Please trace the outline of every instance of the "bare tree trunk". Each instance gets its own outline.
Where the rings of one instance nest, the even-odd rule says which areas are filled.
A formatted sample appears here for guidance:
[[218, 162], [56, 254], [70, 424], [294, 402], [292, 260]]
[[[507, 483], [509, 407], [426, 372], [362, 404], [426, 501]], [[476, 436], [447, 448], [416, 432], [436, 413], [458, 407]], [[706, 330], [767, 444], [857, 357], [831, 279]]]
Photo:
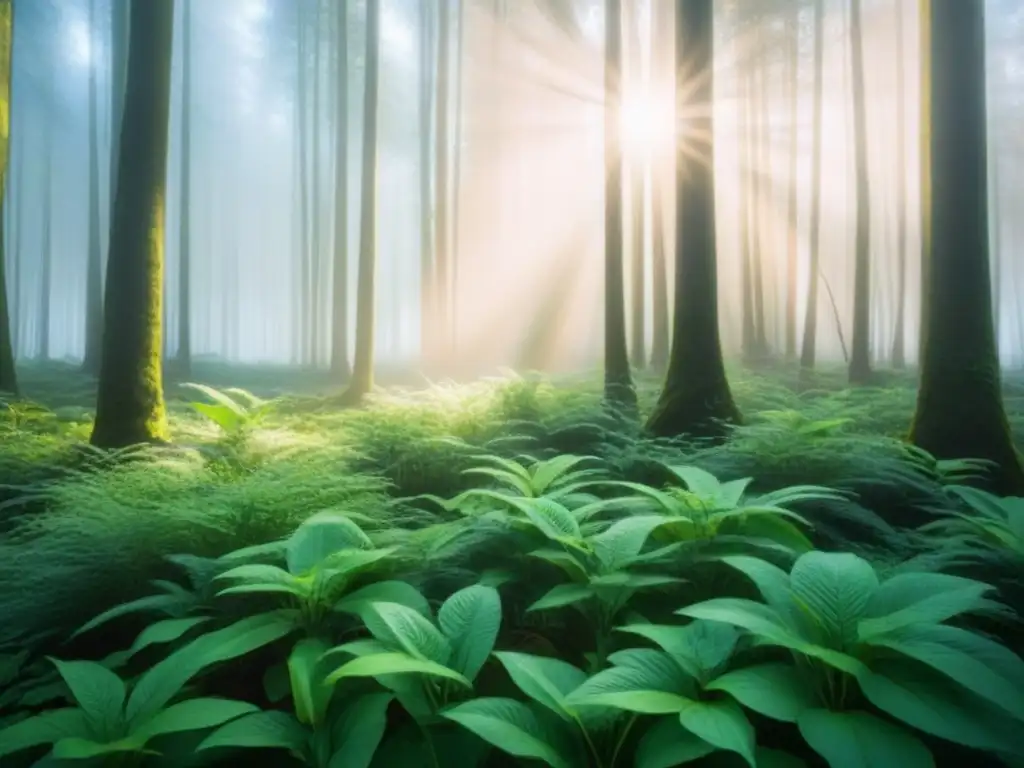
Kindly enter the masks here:
[[891, 358], [893, 367], [900, 370], [906, 366], [905, 343], [906, 287], [907, 283], [907, 187], [905, 77], [903, 29], [904, 4], [898, 1], [895, 5], [896, 20], [895, 27], [896, 43], [895, 47], [897, 99], [896, 125], [897, 145], [896, 171], [897, 177], [896, 203], [897, 207], [897, 277], [896, 314]]
[[[6, 199], [9, 188], [7, 170], [10, 154], [12, 53], [13, 49], [13, 11], [12, 0], [0, 0], [0, 106], [0, 192], [0, 211], [5, 207], [10, 211], [10, 201]], [[8, 302], [8, 290], [5, 271], [6, 261], [3, 216], [0, 216], [0, 392], [18, 394], [18, 386], [11, 329], [11, 315]], [[15, 292], [18, 285], [15, 280]]]
[[813, 138], [811, 180], [811, 210], [809, 230], [809, 258], [808, 285], [800, 362], [801, 368], [807, 371], [814, 368], [816, 351], [818, 301], [820, 277], [820, 252], [822, 149], [822, 129], [824, 66], [824, 0], [815, 0], [814, 52], [815, 72], [815, 90], [813, 112]]
[[871, 295], [871, 224], [869, 162], [867, 151], [866, 103], [861, 0], [851, 0], [851, 57], [856, 178], [856, 228], [853, 326], [849, 370], [849, 379], [852, 384], [868, 384], [871, 379], [870, 321]]
[[182, 0], [182, 99], [181, 182], [179, 212], [179, 263], [178, 286], [179, 294], [177, 367], [180, 376], [191, 376], [191, 224], [192, 130], [192, 0]]
[[348, 4], [342, 4], [337, 8], [336, 29], [337, 51], [335, 153], [335, 169], [334, 255], [332, 295], [332, 342], [331, 367], [336, 379], [346, 381], [351, 374], [349, 359], [349, 315], [348, 206], [348, 121]]

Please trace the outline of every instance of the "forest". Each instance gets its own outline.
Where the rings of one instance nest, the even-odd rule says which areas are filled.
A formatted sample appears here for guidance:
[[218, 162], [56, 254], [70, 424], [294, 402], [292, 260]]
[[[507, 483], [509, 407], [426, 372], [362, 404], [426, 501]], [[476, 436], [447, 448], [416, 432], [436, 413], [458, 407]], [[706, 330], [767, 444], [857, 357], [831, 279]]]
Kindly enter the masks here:
[[1017, 0], [0, 0], [0, 767], [5, 768], [502, 768], [529, 764], [554, 768], [1024, 768], [1024, 407], [1024, 227], [1018, 202], [1024, 179], [1024, 6]]

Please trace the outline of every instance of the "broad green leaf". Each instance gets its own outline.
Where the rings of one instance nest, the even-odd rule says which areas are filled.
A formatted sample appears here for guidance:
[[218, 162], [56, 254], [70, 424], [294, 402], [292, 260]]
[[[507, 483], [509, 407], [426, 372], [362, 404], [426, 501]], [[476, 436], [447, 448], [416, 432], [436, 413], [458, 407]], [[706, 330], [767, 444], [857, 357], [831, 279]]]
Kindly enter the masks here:
[[360, 614], [367, 628], [375, 638], [386, 644], [392, 645], [412, 656], [444, 665], [450, 660], [452, 652], [451, 644], [441, 631], [428, 619], [414, 609], [397, 603], [374, 602], [367, 605]]
[[196, 616], [161, 620], [147, 626], [137, 637], [128, 652], [129, 656], [135, 655], [144, 649], [154, 645], [171, 643], [179, 639], [195, 627], [210, 620], [209, 616]]
[[983, 597], [993, 590], [992, 586], [978, 581], [941, 573], [914, 572], [899, 574], [882, 583], [869, 602], [865, 619], [860, 622], [858, 629], [861, 638], [881, 635], [910, 625], [940, 623], [961, 614], [987, 608], [988, 602]]
[[686, 486], [689, 491], [706, 501], [717, 501], [723, 484], [712, 474], [695, 466], [686, 466], [677, 465], [665, 467]]
[[386, 580], [373, 583], [349, 593], [334, 606], [335, 611], [359, 615], [369, 602], [387, 602], [405, 605], [426, 616], [430, 616], [430, 608], [426, 599], [417, 589], [407, 582], [395, 580]]
[[493, 650], [501, 624], [502, 612], [501, 600], [496, 589], [479, 585], [472, 585], [454, 593], [444, 602], [438, 612], [438, 624], [451, 643], [452, 651], [449, 665], [470, 680], [474, 680]]
[[745, 555], [735, 555], [721, 558], [722, 562], [746, 575], [755, 585], [767, 604], [784, 616], [792, 602], [789, 574], [777, 566], [762, 559]]
[[797, 720], [800, 733], [811, 748], [825, 759], [831, 768], [935, 768], [934, 759], [926, 746], [904, 729], [864, 712], [832, 712], [823, 708], [804, 711]]
[[477, 698], [442, 711], [442, 716], [457, 723], [504, 752], [518, 758], [541, 761], [554, 768], [573, 768], [575, 762], [571, 756], [562, 756], [551, 742], [548, 730], [529, 706], [521, 702], [505, 698]]
[[134, 729], [132, 735], [148, 740], [156, 736], [187, 731], [198, 730], [219, 726], [233, 719], [259, 711], [257, 707], [247, 702], [216, 698], [194, 698], [175, 703], [162, 710]]
[[524, 500], [518, 506], [534, 526], [544, 535], [553, 541], [578, 541], [583, 537], [578, 522], [570, 510], [557, 502], [544, 498]]
[[957, 627], [942, 625], [916, 625], [868, 640], [873, 645], [888, 648], [918, 661], [942, 673], [974, 693], [1004, 709], [1018, 720], [1024, 721], [1024, 661], [1003, 646], [985, 637]]
[[713, 680], [706, 686], [706, 690], [714, 690], [726, 692], [745, 707], [773, 719], [785, 722], [795, 722], [802, 711], [819, 706], [813, 689], [801, 675], [798, 669], [789, 664], [781, 663], [765, 663], [727, 672]]
[[512, 473], [491, 467], [476, 467], [463, 470], [463, 474], [479, 475], [491, 478], [510, 486], [520, 493], [523, 497], [533, 497], [535, 494], [534, 489], [529, 481], [523, 479]]
[[627, 517], [617, 521], [600, 533], [590, 539], [596, 555], [606, 569], [613, 570], [627, 566], [640, 553], [652, 531], [668, 522], [664, 516], [657, 515]]
[[54, 743], [62, 739], [76, 737], [81, 738], [89, 735], [89, 724], [83, 711], [77, 708], [62, 708], [47, 711], [17, 722], [0, 730], [0, 758], [35, 747]]
[[939, 673], [903, 660], [889, 659], [874, 662], [872, 672], [859, 677], [858, 683], [866, 699], [878, 709], [919, 730], [952, 742], [991, 752], [1011, 752], [1014, 748], [1020, 725], [990, 703], [971, 694]]
[[878, 577], [870, 563], [854, 554], [813, 551], [802, 555], [793, 566], [790, 576], [790, 587], [795, 598], [802, 603], [821, 624], [829, 639], [828, 646], [840, 651], [857, 642], [857, 624], [865, 617], [868, 605], [879, 585]]
[[292, 649], [288, 657], [287, 664], [292, 699], [296, 718], [301, 724], [315, 727], [322, 723], [333, 689], [323, 683], [323, 676], [319, 674], [318, 666], [321, 659], [330, 647], [322, 640], [311, 638], [303, 638]]
[[493, 654], [502, 663], [512, 680], [523, 693], [563, 718], [570, 718], [564, 704], [567, 696], [581, 685], [587, 677], [585, 673], [572, 665], [558, 659], [507, 651], [500, 651]]
[[584, 582], [587, 578], [587, 571], [575, 556], [566, 551], [541, 548], [527, 553], [531, 556], [548, 562], [562, 570], [571, 580], [578, 582]]
[[346, 516], [331, 512], [321, 512], [303, 522], [287, 541], [286, 558], [288, 571], [295, 576], [307, 573], [325, 561], [329, 556], [343, 549], [372, 549], [372, 542], [359, 526]]
[[544, 461], [538, 462], [530, 469], [533, 487], [538, 494], [546, 494], [552, 486], [557, 486], [560, 482], [564, 482], [568, 476], [575, 476], [576, 472], [570, 475], [571, 470], [584, 462], [591, 461], [601, 461], [595, 456], [582, 456], [570, 454], [560, 454]]
[[471, 682], [455, 671], [431, 661], [414, 657], [404, 653], [394, 652], [377, 654], [359, 657], [345, 664], [328, 675], [325, 681], [330, 684], [345, 678], [356, 677], [378, 677], [384, 675], [419, 674], [452, 680], [468, 688], [472, 687]]
[[571, 706], [589, 705], [606, 706], [643, 714], [666, 714], [677, 713], [687, 706], [690, 701], [687, 695], [692, 693], [692, 684], [689, 678], [679, 667], [668, 654], [658, 651], [638, 649], [633, 651], [615, 654], [615, 663], [620, 665], [603, 670], [590, 677], [566, 697], [565, 702]]
[[232, 747], [274, 749], [284, 749], [294, 752], [301, 752], [309, 737], [309, 732], [288, 713], [276, 711], [254, 712], [231, 721], [214, 731], [199, 744], [196, 751], [221, 747]]
[[734, 702], [729, 700], [708, 701], [690, 701], [679, 714], [680, 723], [685, 728], [703, 740], [721, 749], [735, 753], [743, 757], [752, 768], [757, 768], [754, 755], [755, 743], [755, 733], [753, 728], [742, 709]]
[[594, 597], [594, 592], [589, 584], [566, 583], [557, 585], [546, 593], [527, 608], [529, 612], [555, 609], [578, 603]]
[[704, 741], [683, 727], [677, 717], [667, 717], [658, 720], [648, 729], [638, 744], [635, 763], [635, 768], [671, 768], [696, 761], [716, 751], [716, 747]]
[[134, 725], [148, 719], [166, 705], [195, 674], [216, 663], [240, 657], [282, 638], [295, 630], [294, 619], [288, 611], [266, 613], [240, 620], [222, 629], [200, 636], [174, 652], [145, 672], [135, 684], [127, 702], [125, 713], [129, 723]]
[[97, 757], [122, 753], [140, 753], [146, 751], [143, 739], [135, 735], [109, 742], [99, 742], [85, 738], [71, 737], [62, 739], [54, 744], [51, 756], [58, 760], [85, 760]]
[[383, 738], [387, 724], [387, 710], [393, 698], [391, 694], [381, 693], [362, 695], [348, 704], [331, 723], [331, 743], [335, 750], [326, 768], [368, 768]]
[[182, 605], [182, 598], [177, 595], [169, 594], [156, 594], [142, 597], [132, 601], [115, 606], [101, 613], [72, 633], [71, 639], [90, 631], [112, 620], [134, 613], [154, 611], [168, 613]]
[[95, 662], [85, 661], [61, 661], [50, 657], [50, 659], [67, 685], [75, 701], [82, 709], [102, 738], [114, 738], [123, 721], [123, 711], [127, 692], [125, 684], [114, 672]]

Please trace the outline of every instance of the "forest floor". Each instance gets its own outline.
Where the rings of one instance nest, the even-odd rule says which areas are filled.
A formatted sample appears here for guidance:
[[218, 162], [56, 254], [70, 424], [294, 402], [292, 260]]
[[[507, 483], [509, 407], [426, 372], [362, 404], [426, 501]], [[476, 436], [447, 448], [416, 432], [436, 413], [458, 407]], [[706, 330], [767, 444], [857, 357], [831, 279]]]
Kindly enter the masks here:
[[[723, 446], [653, 439], [602, 411], [597, 377], [565, 377], [554, 380], [513, 377], [463, 384], [383, 389], [361, 410], [334, 409], [327, 374], [197, 364], [192, 380], [217, 389], [206, 393], [174, 384], [167, 387], [174, 446], [106, 455], [87, 449], [95, 384], [68, 365], [25, 366], [20, 379], [29, 401], [0, 403], [0, 647], [19, 651], [5, 669], [0, 652], [0, 722], [15, 720], [11, 691], [34, 684], [24, 671], [44, 652], [63, 658], [101, 658], [129, 645], [143, 624], [120, 621], [65, 643], [73, 631], [112, 606], [149, 594], [151, 579], [179, 579], [179, 570], [165, 558], [181, 554], [209, 558], [282, 539], [319, 511], [336, 510], [350, 514], [376, 541], [398, 545], [420, 572], [415, 583], [436, 602], [502, 559], [487, 531], [453, 555], [442, 548], [466, 517], [438, 502], [487, 483], [469, 470], [496, 458], [541, 460], [567, 454], [596, 457], [593, 464], [609, 477], [659, 489], [672, 477], [666, 467], [696, 466], [723, 480], [754, 478], [748, 494], [762, 494], [795, 485], [819, 485], [844, 495], [795, 505], [813, 527], [810, 537], [818, 548], [859, 553], [882, 574], [898, 572], [914, 561], [927, 571], [942, 568], [943, 546], [918, 531], [919, 526], [965, 507], [948, 489], [965, 467], [935, 462], [903, 442], [914, 408], [914, 382], [909, 374], [888, 374], [885, 387], [848, 390], [842, 370], [820, 370], [809, 385], [792, 368], [730, 371], [734, 394], [746, 421]], [[1024, 376], [1008, 375], [1004, 395], [1017, 443], [1024, 446]], [[1021, 611], [1020, 560], [1008, 571], [986, 563], [985, 579], [1005, 587], [1004, 598]], [[216, 404], [217, 394], [235, 386], [269, 401], [266, 407], [235, 394], [236, 409]], [[660, 381], [642, 375], [638, 385], [642, 410], [651, 408]], [[259, 699], [259, 694], [228, 686], [231, 695]], [[559, 647], [557, 652], [576, 661], [582, 654]], [[530, 623], [505, 615], [520, 631]], [[997, 630], [1016, 644], [1019, 632]]]

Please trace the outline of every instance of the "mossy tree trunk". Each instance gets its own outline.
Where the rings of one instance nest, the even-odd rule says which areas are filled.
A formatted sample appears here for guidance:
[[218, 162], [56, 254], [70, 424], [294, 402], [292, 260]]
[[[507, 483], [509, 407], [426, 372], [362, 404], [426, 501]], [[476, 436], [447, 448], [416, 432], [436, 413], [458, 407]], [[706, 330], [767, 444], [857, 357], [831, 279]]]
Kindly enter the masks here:
[[993, 481], [997, 491], [1024, 495], [1024, 475], [1019, 454], [1014, 450], [1001, 395], [1001, 378], [993, 325], [989, 257], [984, 15], [984, 4], [959, 0], [931, 0], [925, 4], [928, 31], [927, 66], [929, 173], [931, 184], [925, 188], [930, 263], [925, 286], [928, 296], [917, 406], [910, 435], [912, 442], [940, 458], [980, 457], [997, 463], [1000, 469]]
[[661, 396], [646, 426], [653, 434], [664, 436], [687, 434], [700, 437], [722, 437], [729, 424], [741, 420], [726, 377], [718, 324], [714, 165], [709, 162], [714, 150], [713, 95], [713, 0], [682, 0], [676, 4], [676, 65], [679, 94], [685, 98], [680, 107], [693, 116], [681, 141], [689, 143], [688, 151], [677, 153], [675, 313], [670, 362]]
[[352, 375], [349, 386], [342, 398], [345, 403], [356, 404], [371, 391], [373, 384], [375, 329], [375, 279], [377, 240], [377, 168], [380, 36], [380, 0], [366, 0], [366, 43], [367, 47], [363, 112], [363, 148], [361, 168], [360, 243], [357, 281], [356, 338]]
[[[7, 171], [10, 143], [11, 109], [11, 82], [13, 39], [13, 13], [12, 0], [0, 0], [0, 211], [2, 211], [7, 188]], [[17, 393], [18, 387], [11, 332], [11, 320], [7, 297], [4, 244], [4, 217], [0, 214], [0, 392]]]
[[637, 401], [629, 363], [625, 314], [623, 198], [623, 151], [621, 138], [620, 115], [622, 100], [622, 13], [621, 0], [605, 0], [604, 120], [605, 184], [604, 234], [605, 295], [604, 382], [605, 401], [612, 407], [628, 412], [636, 411]]
[[131, 10], [127, 83], [119, 143], [118, 176], [107, 270], [103, 337], [96, 417], [91, 443], [106, 449], [167, 439], [167, 423], [162, 387], [162, 306], [166, 170], [170, 100], [170, 82], [174, 0], [134, 0]]

